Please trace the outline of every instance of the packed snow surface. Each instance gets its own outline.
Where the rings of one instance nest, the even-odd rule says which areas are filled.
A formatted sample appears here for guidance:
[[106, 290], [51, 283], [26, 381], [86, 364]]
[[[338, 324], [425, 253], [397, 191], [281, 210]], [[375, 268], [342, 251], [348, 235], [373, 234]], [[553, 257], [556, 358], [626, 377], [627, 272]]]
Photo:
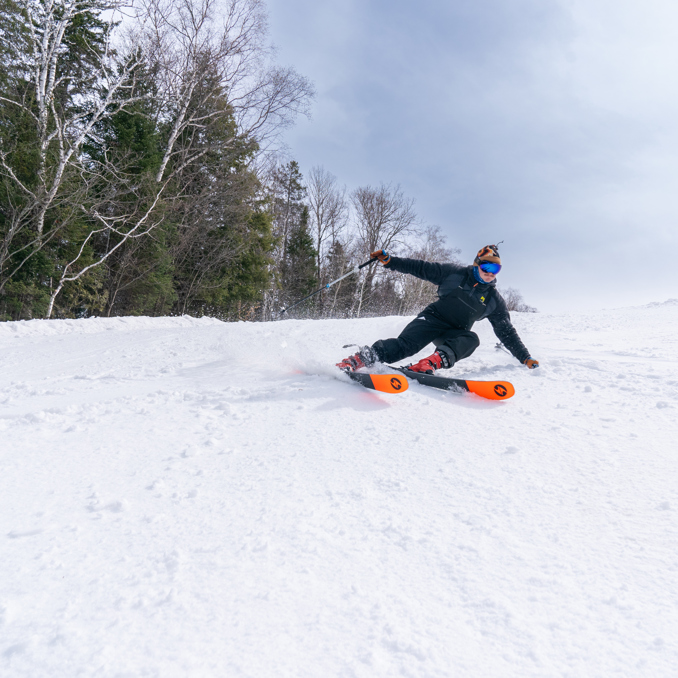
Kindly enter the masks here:
[[675, 677], [678, 669], [678, 300], [645, 306], [579, 315], [513, 314], [516, 328], [541, 367], [531, 372], [500, 350], [487, 322], [476, 325], [482, 347], [449, 373], [468, 378], [511, 380], [517, 391], [510, 401], [492, 402], [412, 384], [407, 392], [391, 396], [366, 390], [331, 367], [350, 351], [341, 347], [397, 335], [408, 318], [227, 324], [207, 318], [130, 318], [0, 323], [0, 673], [1, 677], [267, 677], [622, 676]]

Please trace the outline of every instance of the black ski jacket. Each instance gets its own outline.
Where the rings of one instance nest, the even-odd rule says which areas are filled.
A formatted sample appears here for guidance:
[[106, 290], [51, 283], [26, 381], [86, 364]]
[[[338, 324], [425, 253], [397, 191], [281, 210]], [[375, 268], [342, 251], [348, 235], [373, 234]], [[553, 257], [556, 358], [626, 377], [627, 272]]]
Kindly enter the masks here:
[[449, 323], [451, 327], [468, 330], [479, 320], [487, 318], [490, 322], [496, 335], [508, 350], [522, 363], [530, 356], [511, 322], [506, 303], [496, 288], [496, 279], [489, 284], [477, 282], [473, 274], [473, 266], [467, 266], [451, 263], [432, 263], [421, 260], [402, 258], [392, 256], [385, 268], [409, 274], [437, 285], [438, 300], [426, 307], [419, 315], [424, 316], [429, 315]]

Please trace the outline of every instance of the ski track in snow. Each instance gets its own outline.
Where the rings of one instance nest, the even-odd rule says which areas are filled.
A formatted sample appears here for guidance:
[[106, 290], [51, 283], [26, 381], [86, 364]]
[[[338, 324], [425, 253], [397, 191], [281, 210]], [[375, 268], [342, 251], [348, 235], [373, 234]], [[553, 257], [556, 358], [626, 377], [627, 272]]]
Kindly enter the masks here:
[[543, 367], [531, 373], [493, 345], [497, 342], [487, 322], [476, 325], [482, 347], [450, 372], [456, 377], [509, 379], [517, 396], [498, 403], [412, 385], [407, 393], [394, 396], [367, 391], [331, 367], [349, 351], [341, 345], [397, 335], [407, 318], [228, 324], [205, 318], [131, 318], [0, 323], [0, 676], [216, 677], [671, 676], [678, 675], [678, 523], [677, 518], [678, 300], [665, 303], [579, 315], [513, 314], [520, 335]]

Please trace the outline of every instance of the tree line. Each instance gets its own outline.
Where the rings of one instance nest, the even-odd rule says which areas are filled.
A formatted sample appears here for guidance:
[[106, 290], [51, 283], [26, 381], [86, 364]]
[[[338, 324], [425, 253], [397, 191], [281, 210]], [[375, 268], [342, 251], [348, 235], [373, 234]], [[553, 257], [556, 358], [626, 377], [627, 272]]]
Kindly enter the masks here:
[[[267, 38], [266, 10], [261, 0], [138, 0], [132, 8], [117, 0], [0, 0], [0, 320], [129, 315], [209, 315], [225, 319], [270, 320], [293, 302], [344, 273], [377, 248], [431, 260], [452, 260], [459, 251], [448, 248], [439, 229], [420, 225], [410, 199], [395, 185], [365, 186], [348, 193], [327, 170], [315, 166], [304, 179], [296, 162], [277, 160], [274, 151], [279, 134], [301, 114], [307, 114], [314, 93], [312, 83], [293, 69], [276, 65]], [[343, 317], [414, 313], [434, 297], [433, 287], [414, 278], [384, 273], [373, 264], [293, 310], [296, 317]]]
[[[423, 225], [416, 215], [413, 200], [406, 197], [398, 185], [362, 186], [349, 193], [336, 177], [322, 167], [312, 167], [305, 181], [296, 161], [275, 165], [267, 178], [273, 222], [274, 247], [272, 271], [277, 282], [266, 290], [261, 303], [250, 307], [249, 318], [273, 319], [280, 316], [280, 311], [310, 293], [337, 279], [367, 259], [370, 252], [383, 248], [393, 254], [430, 261], [462, 263], [458, 260], [459, 249], [449, 247], [439, 227]], [[331, 317], [335, 318], [415, 314], [437, 298], [435, 286], [412, 276], [385, 270], [375, 262], [286, 313], [284, 317]], [[502, 293], [510, 310], [533, 312], [537, 310], [525, 304], [519, 290], [509, 288]]]

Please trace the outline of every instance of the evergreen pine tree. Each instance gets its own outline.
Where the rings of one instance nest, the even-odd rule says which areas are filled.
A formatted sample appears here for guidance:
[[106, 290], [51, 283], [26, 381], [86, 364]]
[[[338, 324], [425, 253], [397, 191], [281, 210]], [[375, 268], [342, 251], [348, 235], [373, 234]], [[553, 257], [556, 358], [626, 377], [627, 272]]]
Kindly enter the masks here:
[[[288, 305], [310, 293], [317, 287], [317, 279], [316, 252], [312, 235], [309, 230], [309, 218], [308, 209], [304, 204], [299, 222], [291, 225], [287, 243], [286, 254], [281, 267], [281, 280], [284, 303]], [[307, 313], [315, 304], [315, 299], [310, 299], [306, 303], [294, 310], [299, 314]]]
[[[306, 191], [301, 173], [297, 162], [293, 160], [285, 164], [275, 167], [269, 178], [270, 206], [273, 222], [273, 231], [276, 241], [274, 273], [278, 289], [273, 292], [272, 304], [275, 310], [290, 305], [317, 287], [317, 273], [316, 252], [309, 226], [309, 211], [305, 203]], [[315, 305], [315, 299], [305, 305], [305, 310], [297, 309], [303, 313]]]

